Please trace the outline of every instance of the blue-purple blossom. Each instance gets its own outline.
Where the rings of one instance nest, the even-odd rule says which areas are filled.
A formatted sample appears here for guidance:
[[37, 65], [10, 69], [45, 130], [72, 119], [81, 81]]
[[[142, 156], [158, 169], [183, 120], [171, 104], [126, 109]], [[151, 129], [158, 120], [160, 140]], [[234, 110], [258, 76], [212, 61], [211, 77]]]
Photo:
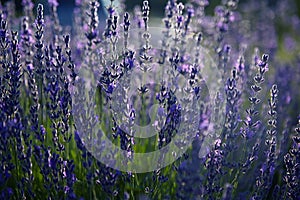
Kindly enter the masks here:
[[[144, 0], [132, 11], [124, 9], [128, 2], [118, 1], [76, 0], [72, 24], [64, 27], [60, 21], [67, 10], [63, 1], [47, 0], [47, 5], [37, 4], [30, 0], [23, 0], [20, 5], [12, 1], [0, 2], [0, 199], [224, 199], [299, 199], [300, 161], [300, 149], [299, 86], [300, 82], [299, 30], [299, 15], [296, 10], [298, 2], [291, 0], [272, 2], [225, 0], [216, 3], [205, 0], [190, 0], [185, 3], [175, 0], [167, 0], [161, 17], [153, 18], [160, 2]], [[139, 155], [158, 151], [157, 162], [150, 160], [142, 166], [157, 165], [156, 170], [148, 172], [124, 171], [113, 168], [120, 163], [123, 167], [132, 164]], [[175, 140], [175, 136], [181, 136], [183, 129], [187, 129], [187, 137], [192, 137], [192, 143], [181, 156], [169, 146], [174, 143], [178, 149], [187, 142], [185, 137]], [[155, 131], [150, 138], [139, 138], [134, 126], [147, 124]], [[149, 101], [157, 105], [156, 116], [148, 116]], [[115, 150], [106, 148], [108, 141], [125, 154], [121, 160]], [[168, 158], [168, 153], [177, 159], [169, 165], [162, 168], [162, 162]], [[147, 77], [157, 71], [158, 83]], [[220, 74], [205, 74], [215, 66]], [[210, 91], [210, 84], [221, 86], [217, 91]], [[130, 83], [137, 80], [136, 90], [132, 92]], [[109, 161], [105, 163], [97, 159], [100, 154]], [[183, 86], [178, 80], [181, 75], [186, 81]], [[178, 95], [178, 91], [184, 91], [183, 99]], [[183, 128], [188, 120], [192, 122]], [[193, 101], [193, 106], [186, 108]], [[188, 129], [195, 125], [196, 129]]]

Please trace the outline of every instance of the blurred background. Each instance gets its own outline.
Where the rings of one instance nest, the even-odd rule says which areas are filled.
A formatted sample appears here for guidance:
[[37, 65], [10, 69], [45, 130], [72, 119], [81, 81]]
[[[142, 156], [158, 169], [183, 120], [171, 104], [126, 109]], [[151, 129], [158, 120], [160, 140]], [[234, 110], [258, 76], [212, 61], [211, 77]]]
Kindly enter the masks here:
[[[57, 0], [59, 4], [59, 16], [61, 20], [61, 25], [71, 25], [72, 21], [73, 9], [75, 6], [75, 0]], [[164, 13], [164, 7], [166, 4], [167, 0], [150, 0], [151, 10], [151, 15], [157, 17], [162, 17]], [[263, 0], [265, 3], [266, 1], [269, 8], [274, 8], [280, 3], [284, 3], [289, 4], [294, 3], [293, 8], [295, 9], [295, 13], [300, 17], [300, 1], [298, 0], [286, 1], [288, 0]], [[128, 11], [132, 11], [135, 5], [141, 5], [143, 0], [125, 0], [126, 7]], [[214, 10], [215, 6], [220, 4], [221, 0], [209, 0], [209, 6], [207, 7], [206, 12], [212, 14]], [[103, 17], [105, 6], [111, 1], [107, 0], [99, 0], [101, 8], [99, 11], [102, 15], [99, 15]], [[17, 11], [21, 12], [22, 0], [14, 0], [16, 7]], [[31, 2], [37, 3], [41, 3], [47, 6], [47, 0], [34, 0]], [[254, 0], [239, 0], [241, 5], [249, 3]], [[2, 4], [10, 0], [1, 0]], [[181, 0], [180, 2], [186, 3], [188, 0]], [[118, 2], [117, 0], [114, 1]]]

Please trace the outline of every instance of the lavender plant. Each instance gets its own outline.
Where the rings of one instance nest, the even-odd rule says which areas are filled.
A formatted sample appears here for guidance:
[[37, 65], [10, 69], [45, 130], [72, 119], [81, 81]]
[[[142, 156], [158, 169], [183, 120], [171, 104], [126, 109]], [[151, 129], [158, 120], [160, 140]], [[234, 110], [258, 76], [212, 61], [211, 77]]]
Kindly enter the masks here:
[[64, 5], [62, 1], [50, 0], [45, 5], [35, 4], [30, 0], [23, 0], [20, 6], [11, 1], [0, 3], [0, 184], [0, 199], [250, 199], [300, 199], [300, 148], [300, 94], [298, 89], [300, 82], [299, 28], [300, 24], [299, 14], [294, 10], [297, 1], [288, 0], [281, 2], [269, 3], [252, 0], [240, 2], [233, 0], [222, 0], [219, 4], [205, 0], [192, 0], [183, 2], [167, 0], [160, 25], [151, 17], [156, 2], [144, 0], [131, 11], [126, 9], [128, 2], [118, 1], [76, 0], [73, 24], [68, 28], [60, 23], [61, 14], [58, 8]]

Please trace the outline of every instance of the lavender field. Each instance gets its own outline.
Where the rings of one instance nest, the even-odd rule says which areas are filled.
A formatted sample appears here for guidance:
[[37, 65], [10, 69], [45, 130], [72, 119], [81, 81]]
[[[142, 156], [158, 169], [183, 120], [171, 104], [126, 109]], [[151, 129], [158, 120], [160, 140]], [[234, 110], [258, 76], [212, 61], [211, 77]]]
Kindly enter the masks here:
[[[272, 200], [300, 200], [300, 3], [296, 0], [269, 1], [251, 0], [168, 0], [159, 2], [155, 0], [140, 0], [133, 9], [132, 5], [137, 1], [113, 0], [75, 0], [72, 15], [66, 1], [49, 0], [45, 1], [22, 0], [0, 2], [0, 200], [17, 199], [134, 199], [138, 200], [171, 199]], [[163, 18], [159, 13], [159, 9], [164, 11]]]

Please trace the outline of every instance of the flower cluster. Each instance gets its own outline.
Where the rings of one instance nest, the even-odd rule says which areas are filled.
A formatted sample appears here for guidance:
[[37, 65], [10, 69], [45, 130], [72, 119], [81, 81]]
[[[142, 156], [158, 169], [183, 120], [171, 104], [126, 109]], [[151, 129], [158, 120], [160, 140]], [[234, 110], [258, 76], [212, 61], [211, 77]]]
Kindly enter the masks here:
[[[300, 19], [293, 8], [294, 0], [285, 0], [286, 4], [277, 1], [274, 5], [254, 0], [239, 2], [235, 0], [222, 0], [219, 6], [207, 0], [188, 0], [186, 4], [175, 0], [167, 0], [161, 25], [152, 19], [153, 1], [145, 0], [131, 12], [124, 10], [127, 2], [110, 0], [103, 2], [95, 0], [76, 0], [73, 23], [69, 28], [60, 24], [59, 6], [65, 6], [56, 0], [48, 0], [48, 5], [35, 4], [30, 0], [22, 0], [22, 4], [16, 6], [12, 0], [0, 4], [0, 199], [209, 199], [300, 199], [300, 139], [299, 94], [300, 76], [299, 36]], [[158, 157], [141, 164], [145, 166], [158, 166], [155, 170], [137, 173], [133, 170], [124, 171], [116, 166], [130, 166], [140, 155], [158, 151]], [[170, 145], [182, 150], [189, 140], [191, 145], [180, 156]], [[214, 67], [220, 74], [206, 74]], [[166, 166], [163, 161], [174, 158], [174, 162]], [[136, 137], [145, 133], [152, 136], [148, 138]], [[106, 149], [110, 144], [118, 148]], [[20, 13], [14, 10], [21, 7]]]

